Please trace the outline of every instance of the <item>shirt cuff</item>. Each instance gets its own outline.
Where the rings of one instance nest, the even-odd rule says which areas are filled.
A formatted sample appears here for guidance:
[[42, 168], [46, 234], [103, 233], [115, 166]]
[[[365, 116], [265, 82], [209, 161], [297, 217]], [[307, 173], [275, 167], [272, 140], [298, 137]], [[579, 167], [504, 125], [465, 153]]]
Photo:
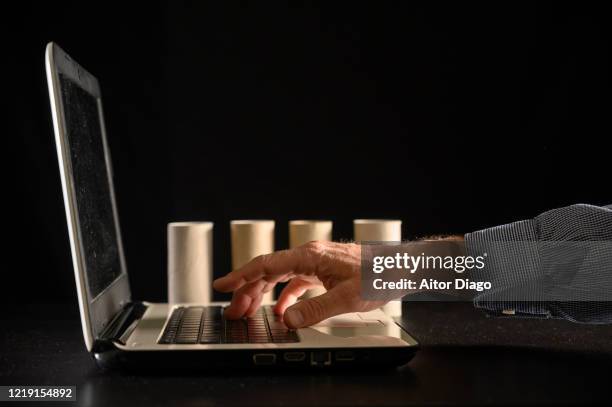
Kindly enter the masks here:
[[537, 220], [529, 219], [465, 234], [466, 249], [469, 256], [485, 256], [485, 267], [480, 270], [474, 270], [471, 277], [477, 281], [491, 281], [491, 289], [477, 295], [474, 299], [474, 306], [496, 315], [518, 315], [540, 317], [551, 317], [544, 301], [524, 301], [525, 297], [534, 298], [543, 298], [537, 294], [542, 292], [544, 288], [540, 255], [538, 251]]

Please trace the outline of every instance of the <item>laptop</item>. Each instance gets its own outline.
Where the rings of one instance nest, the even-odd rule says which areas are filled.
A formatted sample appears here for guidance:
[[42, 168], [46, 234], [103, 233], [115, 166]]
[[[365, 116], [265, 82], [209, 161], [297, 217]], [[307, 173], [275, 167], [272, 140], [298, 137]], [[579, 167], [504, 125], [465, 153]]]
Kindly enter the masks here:
[[418, 346], [416, 340], [380, 310], [341, 315], [304, 329], [290, 330], [268, 305], [261, 308], [253, 317], [227, 321], [223, 316], [224, 303], [196, 304], [178, 304], [154, 303], [132, 299], [114, 193], [112, 168], [103, 115], [101, 91], [98, 80], [55, 44], [50, 42], [46, 48], [46, 70], [53, 122], [82, 327], [86, 347], [101, 367], [170, 368], [239, 368], [257, 367], [280, 368], [322, 368], [368, 366], [396, 366], [405, 364], [412, 358]]

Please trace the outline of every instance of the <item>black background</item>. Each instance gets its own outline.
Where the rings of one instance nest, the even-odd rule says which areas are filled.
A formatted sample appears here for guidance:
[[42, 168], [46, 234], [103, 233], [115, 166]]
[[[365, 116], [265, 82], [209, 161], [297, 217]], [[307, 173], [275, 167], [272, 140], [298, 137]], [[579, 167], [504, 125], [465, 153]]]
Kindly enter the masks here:
[[77, 302], [44, 71], [44, 46], [52, 39], [101, 81], [125, 249], [135, 299], [165, 300], [165, 223], [177, 220], [214, 220], [216, 273], [225, 273], [230, 267], [228, 221], [240, 218], [269, 218], [277, 220], [277, 248], [287, 247], [287, 220], [303, 218], [333, 218], [335, 239], [351, 239], [354, 217], [402, 218], [405, 238], [435, 233], [462, 233], [537, 215], [547, 209], [580, 202], [596, 204], [612, 204], [609, 178], [610, 140], [609, 18], [603, 9], [581, 3], [471, 4], [360, 2], [291, 3], [181, 3], [41, 2], [5, 12], [7, 53], [3, 88], [16, 131], [6, 131], [5, 162], [14, 163], [5, 173], [10, 194], [5, 195], [9, 246], [5, 247], [1, 301]]

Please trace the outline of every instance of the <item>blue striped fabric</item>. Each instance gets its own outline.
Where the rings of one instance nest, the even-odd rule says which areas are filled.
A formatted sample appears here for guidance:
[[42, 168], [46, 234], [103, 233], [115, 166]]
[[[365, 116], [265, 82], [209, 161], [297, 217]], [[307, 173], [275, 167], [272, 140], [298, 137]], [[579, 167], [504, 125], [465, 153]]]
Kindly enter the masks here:
[[[486, 252], [488, 256], [485, 268], [472, 277], [477, 280], [492, 281], [493, 289], [478, 295], [474, 300], [475, 306], [495, 315], [512, 315], [564, 319], [576, 322], [591, 323], [612, 323], [612, 267], [612, 205], [603, 207], [584, 204], [577, 204], [548, 211], [532, 219], [520, 221], [466, 234], [465, 239], [468, 253], [472, 255]], [[590, 250], [572, 250], [572, 242], [581, 242], [578, 248], [589, 244]], [[597, 293], [606, 293], [594, 301]]]

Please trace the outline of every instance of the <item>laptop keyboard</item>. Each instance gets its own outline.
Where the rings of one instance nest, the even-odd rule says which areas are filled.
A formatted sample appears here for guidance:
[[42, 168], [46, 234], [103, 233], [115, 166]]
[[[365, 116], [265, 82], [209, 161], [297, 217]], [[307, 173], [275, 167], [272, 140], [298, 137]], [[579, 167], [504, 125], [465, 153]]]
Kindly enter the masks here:
[[256, 314], [249, 318], [244, 318], [237, 320], [227, 320], [223, 318], [223, 307], [219, 306], [195, 307], [181, 307], [175, 308], [158, 343], [163, 344], [215, 344], [230, 343], [234, 344], [255, 343], [289, 343], [300, 342], [296, 332], [288, 328], [282, 321], [282, 317], [275, 314], [270, 306], [261, 307]]

